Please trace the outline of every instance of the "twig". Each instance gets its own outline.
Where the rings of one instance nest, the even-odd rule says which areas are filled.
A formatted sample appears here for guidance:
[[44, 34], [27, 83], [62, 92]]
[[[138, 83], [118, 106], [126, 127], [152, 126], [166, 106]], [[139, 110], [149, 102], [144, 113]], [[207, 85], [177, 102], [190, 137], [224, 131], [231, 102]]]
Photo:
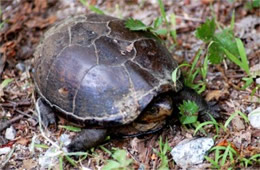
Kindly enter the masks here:
[[0, 106], [5, 107], [14, 107], [12, 108], [23, 106], [27, 106], [31, 105], [31, 102], [29, 101], [20, 101], [22, 102], [13, 103], [15, 102], [5, 103], [1, 103]]
[[12, 156], [14, 152], [16, 147], [14, 146], [7, 156], [6, 160], [5, 161], [1, 163], [0, 168], [0, 169], [4, 169], [4, 168], [9, 161]]
[[200, 22], [204, 22], [202, 19], [189, 17], [185, 16], [182, 16], [176, 15], [176, 18], [189, 21]]
[[19, 120], [24, 117], [24, 115], [20, 115], [12, 119], [0, 124], [0, 132], [7, 128], [9, 126], [13, 123]]

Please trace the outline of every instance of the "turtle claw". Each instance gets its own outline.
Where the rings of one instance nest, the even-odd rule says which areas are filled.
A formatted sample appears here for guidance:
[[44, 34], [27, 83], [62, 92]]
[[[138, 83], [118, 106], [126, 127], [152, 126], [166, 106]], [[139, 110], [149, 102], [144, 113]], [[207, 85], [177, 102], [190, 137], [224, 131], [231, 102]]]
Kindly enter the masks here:
[[52, 108], [40, 97], [39, 99], [38, 97], [36, 104], [38, 106], [36, 106], [38, 114], [40, 114], [41, 120], [40, 124], [41, 123], [46, 127], [50, 126], [48, 125], [52, 125], [56, 126], [56, 117], [53, 111], [52, 112]]
[[107, 130], [105, 129], [83, 129], [72, 141], [67, 147], [68, 151], [71, 152], [84, 151], [87, 149], [89, 149], [98, 145], [102, 143], [105, 139], [107, 135]]

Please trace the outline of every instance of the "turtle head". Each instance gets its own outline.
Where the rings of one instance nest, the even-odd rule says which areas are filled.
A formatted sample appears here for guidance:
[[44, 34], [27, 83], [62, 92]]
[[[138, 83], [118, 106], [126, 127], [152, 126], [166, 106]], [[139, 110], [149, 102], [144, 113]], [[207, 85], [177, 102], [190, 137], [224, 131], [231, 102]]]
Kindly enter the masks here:
[[154, 122], [161, 121], [159, 120], [164, 120], [166, 117], [171, 115], [173, 110], [173, 103], [172, 98], [168, 95], [160, 95], [154, 99], [153, 100], [145, 109], [142, 113], [138, 118], [137, 121], [149, 123]]

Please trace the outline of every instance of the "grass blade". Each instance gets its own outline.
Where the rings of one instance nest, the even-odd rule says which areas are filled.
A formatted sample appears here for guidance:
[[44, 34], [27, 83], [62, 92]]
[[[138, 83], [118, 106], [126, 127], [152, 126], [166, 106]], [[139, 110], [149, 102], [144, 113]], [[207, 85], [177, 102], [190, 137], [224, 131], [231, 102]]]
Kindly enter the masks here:
[[231, 148], [230, 143], [227, 148], [226, 146], [226, 149], [224, 153], [222, 158], [221, 163], [221, 164], [219, 165], [224, 166], [225, 163], [227, 159], [227, 157], [230, 151], [230, 146]]
[[246, 52], [244, 46], [242, 42], [239, 38], [234, 39], [236, 40], [237, 47], [241, 58], [242, 64], [244, 69], [249, 76], [250, 73], [249, 69], [248, 60], [246, 54]]
[[159, 5], [160, 7], [160, 11], [163, 18], [166, 23], [167, 25], [168, 23], [166, 16], [164, 5], [162, 1], [163, 0], [158, 0]]

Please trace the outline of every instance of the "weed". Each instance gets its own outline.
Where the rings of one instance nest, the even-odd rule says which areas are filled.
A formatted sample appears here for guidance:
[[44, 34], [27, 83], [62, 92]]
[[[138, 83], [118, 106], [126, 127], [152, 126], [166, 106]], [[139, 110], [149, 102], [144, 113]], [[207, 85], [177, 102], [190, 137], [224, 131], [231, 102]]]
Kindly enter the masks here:
[[159, 156], [161, 161], [160, 165], [159, 170], [165, 170], [169, 169], [168, 163], [169, 161], [167, 156], [167, 152], [170, 152], [171, 150], [171, 148], [168, 143], [167, 138], [166, 141], [167, 142], [163, 143], [162, 138], [160, 135], [159, 142], [159, 151], [158, 151], [155, 149], [152, 150]]
[[113, 160], [107, 160], [105, 165], [103, 166], [102, 170], [110, 170], [117, 169], [124, 170], [133, 169], [131, 168], [130, 168], [133, 161], [133, 160], [128, 158], [127, 156], [127, 152], [125, 150], [114, 148], [114, 150], [112, 156]]
[[96, 7], [95, 6], [88, 3], [87, 0], [80, 0], [81, 3], [83, 3], [81, 4], [85, 6], [91, 11], [98, 14], [103, 15], [105, 14], [104, 11], [103, 11], [100, 9]]
[[199, 108], [197, 104], [195, 102], [191, 101], [183, 101], [183, 105], [182, 103], [179, 107], [180, 112], [180, 116], [179, 118], [181, 123], [184, 124], [191, 124], [197, 122]]

